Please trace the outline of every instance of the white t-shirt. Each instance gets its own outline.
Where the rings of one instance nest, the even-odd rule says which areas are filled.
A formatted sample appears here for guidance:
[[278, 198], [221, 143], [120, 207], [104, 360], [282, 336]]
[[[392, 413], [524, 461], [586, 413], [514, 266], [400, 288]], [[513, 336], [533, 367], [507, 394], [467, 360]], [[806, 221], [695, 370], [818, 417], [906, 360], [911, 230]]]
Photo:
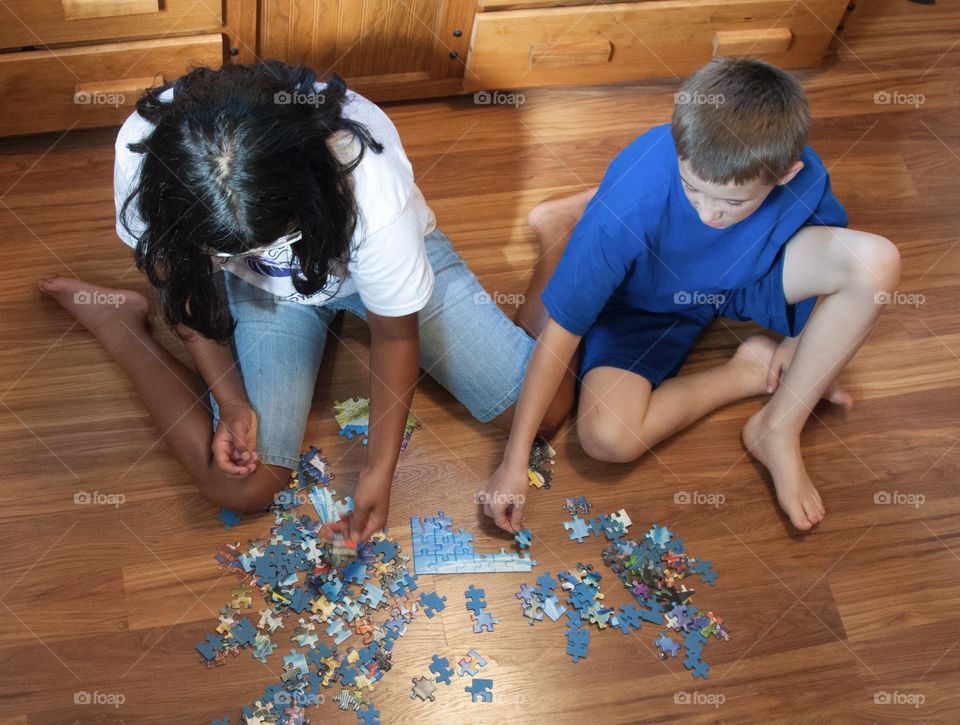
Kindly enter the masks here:
[[[400, 316], [419, 311], [424, 307], [433, 290], [434, 275], [426, 254], [424, 237], [435, 228], [435, 217], [414, 181], [412, 167], [404, 151], [396, 128], [381, 109], [360, 95], [348, 90], [343, 115], [365, 125], [373, 138], [385, 147], [380, 155], [367, 148], [361, 161], [351, 173], [358, 218], [345, 271], [342, 264], [332, 266], [326, 289], [306, 297], [295, 290], [291, 278], [292, 251], [289, 247], [270, 251], [258, 256], [213, 258], [216, 270], [220, 267], [281, 298], [306, 304], [323, 305], [334, 299], [358, 293], [366, 309], [378, 315]], [[134, 111], [121, 126], [115, 145], [114, 187], [117, 233], [126, 244], [134, 248], [144, 227], [133, 200], [127, 209], [126, 220], [135, 234], [131, 236], [120, 221], [120, 211], [136, 180], [143, 155], [128, 150], [126, 144], [141, 140], [152, 131], [154, 125]], [[349, 134], [330, 140], [331, 149], [344, 161], [355, 158], [360, 143]], [[173, 99], [174, 88], [169, 88], [159, 97], [163, 102]], [[314, 85], [319, 93], [324, 84], [318, 82]]]

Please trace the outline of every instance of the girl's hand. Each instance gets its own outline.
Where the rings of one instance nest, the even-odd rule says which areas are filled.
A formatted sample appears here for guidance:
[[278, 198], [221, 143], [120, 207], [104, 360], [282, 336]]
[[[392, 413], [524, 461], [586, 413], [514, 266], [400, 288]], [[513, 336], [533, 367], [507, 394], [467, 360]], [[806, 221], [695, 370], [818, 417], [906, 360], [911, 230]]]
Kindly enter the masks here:
[[212, 452], [218, 467], [230, 478], [243, 478], [251, 474], [256, 468], [259, 462], [259, 455], [256, 450], [257, 428], [257, 416], [249, 405], [241, 403], [223, 405], [219, 407], [220, 420], [212, 442]]
[[527, 464], [511, 465], [504, 461], [485, 484], [483, 489], [478, 494], [478, 499], [484, 506], [484, 513], [493, 519], [501, 529], [513, 534], [522, 529], [522, 519], [527, 490], [529, 485]]
[[781, 379], [786, 373], [789, 368], [796, 353], [800, 338], [799, 337], [787, 337], [783, 338], [773, 356], [769, 365], [767, 379], [767, 392], [771, 393], [775, 391], [779, 385]]
[[390, 493], [391, 477], [362, 471], [354, 496], [354, 509], [349, 518], [349, 538], [358, 543], [365, 541], [374, 533], [383, 528], [387, 521]]

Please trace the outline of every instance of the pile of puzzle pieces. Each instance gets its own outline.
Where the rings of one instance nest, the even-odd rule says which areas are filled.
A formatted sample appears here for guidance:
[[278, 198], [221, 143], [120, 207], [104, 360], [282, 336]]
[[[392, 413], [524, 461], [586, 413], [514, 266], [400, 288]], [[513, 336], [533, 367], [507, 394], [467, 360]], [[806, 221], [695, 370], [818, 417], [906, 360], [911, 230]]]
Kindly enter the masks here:
[[[686, 649], [684, 664], [694, 677], [708, 678], [709, 667], [702, 657], [703, 649], [710, 636], [729, 640], [729, 634], [723, 626], [723, 621], [712, 612], [701, 612], [690, 602], [694, 591], [681, 581], [689, 574], [696, 574], [706, 583], [714, 586], [717, 576], [709, 561], [698, 560], [685, 553], [683, 539], [676, 539], [668, 529], [654, 525], [640, 543], [625, 538], [632, 523], [624, 510], [586, 520], [592, 506], [585, 497], [567, 498], [562, 508], [573, 515], [573, 521], [563, 523], [570, 539], [580, 542], [592, 535], [606, 537], [609, 543], [602, 557], [643, 606], [628, 604], [615, 609], [603, 606], [604, 596], [600, 589], [601, 574], [588, 564], [578, 563], [576, 572], [559, 572], [557, 581], [547, 572], [538, 577], [536, 587], [524, 583], [516, 595], [531, 626], [547, 617], [554, 621], [566, 614], [567, 653], [574, 662], [587, 656], [591, 624], [599, 630], [610, 628], [627, 634], [639, 629], [643, 620], [681, 634], [682, 642], [661, 630], [655, 643], [662, 658], [677, 657], [681, 649]], [[563, 603], [556, 590], [558, 586], [568, 597]]]
[[[318, 535], [322, 523], [335, 520], [351, 507], [326, 486], [331, 477], [317, 449], [313, 448], [303, 456], [292, 478], [288, 496], [280, 496], [271, 508], [275, 518], [268, 538], [251, 541], [244, 551], [238, 542], [220, 546], [216, 557], [220, 568], [235, 575], [241, 582], [231, 590], [231, 601], [221, 610], [217, 629], [195, 646], [207, 668], [224, 664], [227, 656], [237, 656], [241, 648], [249, 648], [253, 657], [265, 663], [276, 649], [289, 649], [279, 681], [268, 686], [257, 701], [242, 708], [242, 723], [306, 723], [303, 708], [320, 701], [319, 688], [341, 687], [335, 700], [341, 709], [353, 709], [362, 723], [379, 723], [379, 713], [368, 700], [375, 684], [392, 666], [392, 648], [421, 609], [429, 617], [445, 604], [435, 593], [413, 595], [418, 585], [398, 544], [383, 532], [356, 547], [356, 557], [333, 556], [332, 546]], [[324, 505], [319, 521], [291, 510], [305, 499], [301, 491], [312, 485], [324, 486]], [[253, 608], [254, 593], [267, 604], [256, 619], [243, 614]], [[340, 647], [353, 637], [356, 646]], [[281, 645], [285, 637], [296, 646]]]
[[[709, 665], [702, 659], [703, 648], [710, 637], [729, 640], [730, 636], [721, 619], [712, 612], [702, 612], [692, 604], [693, 589], [688, 586], [690, 575], [697, 575], [705, 583], [714, 586], [718, 575], [709, 561], [696, 559], [685, 552], [683, 539], [675, 537], [669, 529], [655, 524], [640, 542], [624, 539], [616, 539], [604, 550], [603, 559], [642, 605], [640, 617], [657, 625], [665, 625], [667, 631], [660, 631], [656, 642], [661, 658], [677, 657], [681, 647], [686, 650], [684, 666], [691, 671], [692, 677], [708, 678]], [[681, 644], [668, 631], [676, 632], [682, 640]]]
[[482, 573], [501, 572], [529, 572], [536, 563], [527, 554], [508, 552], [503, 547], [496, 553], [483, 554], [475, 551], [473, 544], [473, 534], [461, 528], [457, 534], [453, 530], [453, 520], [441, 511], [438, 515], [424, 518], [415, 517], [411, 518], [414, 570], [417, 575], [432, 574]]
[[[335, 419], [340, 429], [340, 435], [352, 440], [354, 436], [360, 436], [363, 445], [367, 445], [369, 428], [369, 399], [360, 397], [340, 402], [335, 401], [334, 406]], [[400, 450], [405, 450], [412, 435], [414, 429], [420, 427], [420, 422], [411, 411], [408, 415]]]
[[[493, 696], [492, 691], [493, 681], [488, 679], [481, 679], [475, 677], [488, 662], [474, 649], [470, 649], [466, 655], [458, 661], [456, 673], [461, 678], [468, 677], [472, 678], [468, 686], [464, 688], [465, 692], [470, 693], [472, 702], [492, 702]], [[437, 684], [451, 685], [454, 671], [448, 658], [437, 655], [433, 655], [429, 670], [434, 676], [434, 681], [425, 676], [412, 678], [411, 699], [435, 701], [435, 693], [437, 689]]]

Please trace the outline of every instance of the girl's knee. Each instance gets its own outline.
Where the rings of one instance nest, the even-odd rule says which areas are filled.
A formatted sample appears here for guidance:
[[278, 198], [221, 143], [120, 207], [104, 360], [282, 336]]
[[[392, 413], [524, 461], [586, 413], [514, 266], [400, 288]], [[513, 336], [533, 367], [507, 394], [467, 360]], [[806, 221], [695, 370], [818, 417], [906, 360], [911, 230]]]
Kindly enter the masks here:
[[[214, 503], [235, 512], [261, 512], [275, 502], [276, 495], [289, 485], [291, 470], [285, 467], [261, 463], [251, 474], [243, 478], [230, 478], [218, 470], [216, 474], [219, 478], [212, 487], [210, 481], [196, 481], [201, 492]], [[220, 492], [218, 496], [215, 492]]]

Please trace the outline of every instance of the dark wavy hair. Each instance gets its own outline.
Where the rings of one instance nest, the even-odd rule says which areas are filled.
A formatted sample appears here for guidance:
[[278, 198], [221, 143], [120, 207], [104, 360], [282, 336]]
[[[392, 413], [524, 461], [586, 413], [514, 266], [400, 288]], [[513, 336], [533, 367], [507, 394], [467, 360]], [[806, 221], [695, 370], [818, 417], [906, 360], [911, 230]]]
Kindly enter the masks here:
[[[125, 218], [128, 206], [134, 202], [145, 227], [134, 250], [136, 265], [159, 292], [164, 317], [171, 326], [183, 325], [221, 343], [229, 339], [235, 325], [225, 301], [220, 299], [213, 281], [213, 261], [204, 249], [236, 254], [268, 244], [291, 231], [302, 230], [302, 239], [292, 245], [292, 283], [299, 293], [310, 296], [327, 286], [331, 263], [346, 260], [358, 215], [349, 175], [369, 148], [378, 154], [384, 149], [362, 124], [343, 117], [347, 86], [339, 76], [330, 74], [321, 93], [315, 90], [316, 73], [307, 66], [292, 67], [280, 61], [269, 60], [247, 65], [228, 65], [216, 70], [198, 66], [172, 83], [147, 90], [135, 105], [138, 113], [156, 126], [150, 135], [127, 148], [143, 155], [139, 178], [121, 207], [121, 223], [130, 231]], [[332, 151], [327, 140], [343, 131], [360, 141], [358, 155], [344, 164]], [[172, 86], [175, 90], [171, 101], [160, 101], [158, 96]]]

